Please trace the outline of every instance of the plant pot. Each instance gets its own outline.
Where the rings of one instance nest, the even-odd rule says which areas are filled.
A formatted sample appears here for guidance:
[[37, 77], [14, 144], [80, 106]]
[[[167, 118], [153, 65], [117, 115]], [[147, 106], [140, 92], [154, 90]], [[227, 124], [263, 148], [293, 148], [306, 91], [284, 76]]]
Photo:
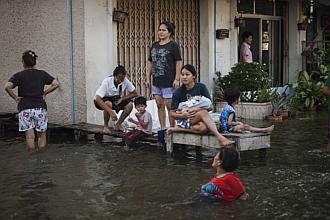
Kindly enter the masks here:
[[[257, 119], [262, 120], [266, 119], [267, 115], [270, 115], [272, 112], [272, 106], [270, 102], [262, 103], [261, 103], [260, 103], [240, 102], [240, 103], [236, 105], [235, 110], [236, 108], [236, 116], [239, 117], [246, 119]], [[224, 106], [228, 104], [225, 102], [216, 102], [215, 104], [217, 113], [222, 111]]]
[[278, 115], [281, 115], [283, 120], [284, 120], [288, 119], [289, 115], [289, 110], [287, 109], [282, 109], [278, 111]]
[[317, 106], [312, 106], [314, 107], [310, 107], [308, 110], [308, 111], [313, 112], [315, 112], [317, 110]]
[[268, 117], [267, 115], [267, 120], [270, 121], [275, 122], [282, 121], [283, 120], [282, 115], [278, 115], [274, 116], [273, 115], [269, 115]]

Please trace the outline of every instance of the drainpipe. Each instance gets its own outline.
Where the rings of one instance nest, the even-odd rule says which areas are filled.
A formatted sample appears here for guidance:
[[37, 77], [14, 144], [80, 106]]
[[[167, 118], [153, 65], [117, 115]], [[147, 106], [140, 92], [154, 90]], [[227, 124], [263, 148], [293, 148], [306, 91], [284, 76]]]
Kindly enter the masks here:
[[213, 33], [214, 41], [214, 75], [216, 72], [216, 33], [215, 35], [216, 27], [216, 1], [218, 0], [214, 0], [214, 29]]
[[72, 104], [72, 114], [71, 112], [72, 118], [72, 124], [75, 124], [75, 85], [74, 74], [73, 55], [74, 51], [73, 50], [73, 24], [72, 20], [73, 16], [72, 9], [72, 0], [67, 0], [67, 9], [68, 23], [69, 41], [69, 63], [70, 69], [69, 67], [69, 72], [71, 79], [71, 86]]

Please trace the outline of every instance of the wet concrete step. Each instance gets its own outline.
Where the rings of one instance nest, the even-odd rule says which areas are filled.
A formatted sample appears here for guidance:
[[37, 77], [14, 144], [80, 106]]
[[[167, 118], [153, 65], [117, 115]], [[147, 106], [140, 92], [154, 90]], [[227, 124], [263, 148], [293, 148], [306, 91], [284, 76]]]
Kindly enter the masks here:
[[[75, 135], [80, 136], [86, 134], [106, 135], [114, 137], [122, 138], [124, 134], [123, 132], [119, 131], [115, 131], [114, 129], [110, 128], [111, 133], [110, 134], [106, 134], [102, 133], [103, 127], [104, 126], [99, 125], [82, 122], [82, 123], [75, 124], [69, 125], [64, 125], [63, 127], [67, 129], [71, 129], [75, 130]], [[157, 138], [156, 134], [152, 134], [152, 136], [149, 136], [142, 139], [142, 141], [157, 143]]]

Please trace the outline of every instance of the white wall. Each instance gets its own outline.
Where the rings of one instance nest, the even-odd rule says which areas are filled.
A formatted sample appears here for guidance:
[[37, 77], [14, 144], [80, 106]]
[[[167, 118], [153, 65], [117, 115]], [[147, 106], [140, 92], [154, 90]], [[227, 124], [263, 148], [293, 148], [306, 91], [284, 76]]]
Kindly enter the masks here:
[[103, 124], [103, 116], [102, 112], [96, 109], [93, 102], [97, 88], [99, 87], [103, 79], [111, 74], [117, 63], [117, 41], [116, 32], [117, 24], [112, 21], [112, 13], [116, 2], [111, 0], [85, 0], [85, 60], [86, 82], [87, 115], [87, 123]]
[[213, 95], [213, 78], [215, 75], [215, 68], [214, 53], [215, 55], [214, 46], [215, 48], [214, 41], [215, 34], [214, 23], [214, 0], [200, 0], [200, 81], [205, 84], [209, 89], [210, 94]]
[[[229, 29], [229, 38], [221, 39], [216, 39], [216, 72], [220, 71], [222, 75], [227, 75], [233, 65], [237, 62], [237, 30], [234, 26], [234, 17], [233, 13], [236, 9], [236, 1], [226, 0], [216, 0], [216, 29]], [[234, 9], [231, 7], [235, 6]]]
[[300, 18], [300, 10], [302, 2], [299, 0], [297, 1], [289, 1], [289, 29], [288, 31], [289, 35], [288, 48], [289, 46], [288, 53], [288, 59], [289, 65], [288, 69], [289, 79], [289, 83], [291, 83], [295, 81], [297, 76], [297, 74], [302, 68], [302, 55], [301, 57], [302, 49], [302, 44], [301, 42], [306, 40], [306, 31], [298, 31], [297, 28], [297, 24]]

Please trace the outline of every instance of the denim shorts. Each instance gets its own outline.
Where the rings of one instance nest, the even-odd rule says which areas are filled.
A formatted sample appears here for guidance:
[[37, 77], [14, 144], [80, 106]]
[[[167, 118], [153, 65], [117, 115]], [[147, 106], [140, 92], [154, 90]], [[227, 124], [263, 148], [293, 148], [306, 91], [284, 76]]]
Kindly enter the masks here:
[[36, 108], [32, 109], [25, 109], [19, 112], [18, 116], [19, 118], [19, 131], [26, 131], [31, 129], [35, 129], [38, 132], [46, 132], [47, 128], [48, 119], [47, 114], [47, 110], [43, 108]]
[[174, 89], [171, 87], [163, 88], [152, 86], [152, 91], [153, 95], [158, 95], [162, 97], [163, 98], [168, 99], [172, 99]]
[[181, 126], [179, 127], [184, 128], [188, 129], [192, 128], [192, 126], [189, 119], [178, 119], [180, 120], [176, 120], [176, 125]]

